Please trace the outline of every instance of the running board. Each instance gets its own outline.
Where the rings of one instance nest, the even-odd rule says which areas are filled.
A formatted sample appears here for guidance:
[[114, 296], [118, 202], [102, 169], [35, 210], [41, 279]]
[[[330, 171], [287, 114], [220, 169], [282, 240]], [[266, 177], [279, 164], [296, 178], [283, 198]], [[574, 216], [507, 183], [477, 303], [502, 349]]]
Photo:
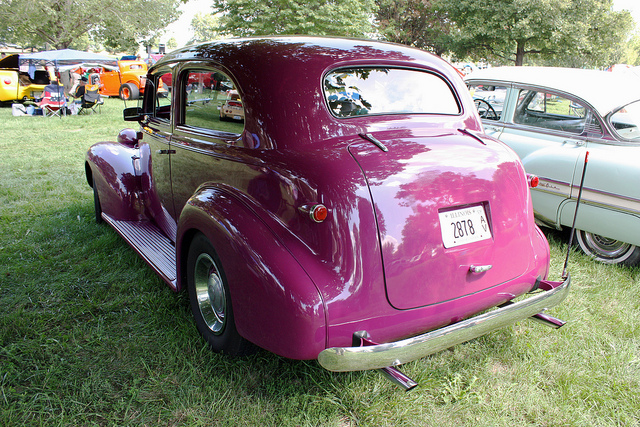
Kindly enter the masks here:
[[177, 287], [176, 273], [177, 269], [176, 264], [176, 250], [173, 242], [168, 238], [153, 224], [149, 221], [128, 221], [116, 220], [103, 212], [102, 216], [105, 221], [114, 228], [119, 235], [123, 237], [136, 252], [175, 290]]

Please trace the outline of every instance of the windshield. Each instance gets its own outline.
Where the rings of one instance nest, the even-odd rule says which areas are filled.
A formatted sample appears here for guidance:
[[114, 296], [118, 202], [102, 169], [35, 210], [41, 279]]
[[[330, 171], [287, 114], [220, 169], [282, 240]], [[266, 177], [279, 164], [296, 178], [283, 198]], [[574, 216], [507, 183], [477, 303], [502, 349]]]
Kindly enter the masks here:
[[333, 71], [326, 75], [324, 81], [324, 95], [331, 111], [336, 117], [342, 118], [374, 114], [412, 114], [416, 113], [439, 114], [460, 114], [460, 109], [456, 97], [447, 82], [442, 78], [434, 74], [417, 70], [381, 68], [349, 68]]
[[610, 118], [610, 122], [617, 135], [623, 139], [638, 141], [640, 141], [640, 100], [629, 104], [615, 112]]

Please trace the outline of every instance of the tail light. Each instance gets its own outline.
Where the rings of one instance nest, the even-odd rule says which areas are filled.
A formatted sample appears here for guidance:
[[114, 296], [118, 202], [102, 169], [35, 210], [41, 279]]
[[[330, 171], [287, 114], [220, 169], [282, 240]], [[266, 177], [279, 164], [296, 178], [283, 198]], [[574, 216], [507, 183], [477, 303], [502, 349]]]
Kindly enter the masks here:
[[539, 178], [535, 175], [529, 174], [527, 174], [527, 180], [530, 188], [534, 188], [538, 186], [539, 182]]
[[327, 208], [323, 205], [322, 204], [319, 204], [312, 206], [310, 210], [310, 214], [311, 218], [314, 222], [319, 223], [323, 222], [327, 217], [328, 216], [328, 212]]
[[303, 214], [308, 215], [311, 220], [317, 223], [322, 223], [328, 216], [328, 209], [322, 204], [314, 204], [312, 205], [305, 205], [299, 208], [300, 212], [305, 213]]

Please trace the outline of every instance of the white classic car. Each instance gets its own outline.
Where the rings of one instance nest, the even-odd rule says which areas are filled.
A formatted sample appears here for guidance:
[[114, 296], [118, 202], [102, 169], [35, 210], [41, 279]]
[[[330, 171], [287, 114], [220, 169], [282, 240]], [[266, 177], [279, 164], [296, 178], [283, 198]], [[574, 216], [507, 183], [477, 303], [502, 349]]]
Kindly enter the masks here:
[[474, 99], [486, 133], [506, 143], [520, 156], [527, 172], [539, 176], [539, 185], [531, 191], [536, 219], [541, 224], [559, 229], [572, 226], [579, 189], [584, 174], [583, 190], [576, 220], [576, 240], [582, 250], [598, 260], [607, 263], [637, 264], [640, 259], [640, 77], [632, 73], [541, 67], [500, 67], [476, 71], [465, 79]]

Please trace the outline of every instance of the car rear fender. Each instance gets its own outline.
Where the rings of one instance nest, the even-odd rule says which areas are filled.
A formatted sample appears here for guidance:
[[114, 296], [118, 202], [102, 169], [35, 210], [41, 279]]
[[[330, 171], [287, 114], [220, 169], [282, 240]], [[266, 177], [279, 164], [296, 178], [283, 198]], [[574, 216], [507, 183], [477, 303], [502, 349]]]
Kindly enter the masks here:
[[133, 147], [129, 147], [116, 142], [103, 142], [93, 145], [87, 152], [85, 164], [86, 179], [91, 187], [95, 185], [103, 212], [119, 220], [141, 220], [141, 213], [138, 209], [142, 208], [140, 201], [140, 149]]
[[209, 239], [219, 256], [228, 282], [237, 330], [245, 338], [257, 345], [279, 355], [294, 359], [314, 359], [326, 345], [326, 324], [324, 304], [320, 293], [312, 280], [289, 250], [260, 217], [267, 212], [257, 213], [234, 190], [218, 185], [202, 185], [185, 205], [178, 222], [177, 253], [178, 289], [186, 287], [186, 262], [190, 241], [197, 232], [201, 232]]

